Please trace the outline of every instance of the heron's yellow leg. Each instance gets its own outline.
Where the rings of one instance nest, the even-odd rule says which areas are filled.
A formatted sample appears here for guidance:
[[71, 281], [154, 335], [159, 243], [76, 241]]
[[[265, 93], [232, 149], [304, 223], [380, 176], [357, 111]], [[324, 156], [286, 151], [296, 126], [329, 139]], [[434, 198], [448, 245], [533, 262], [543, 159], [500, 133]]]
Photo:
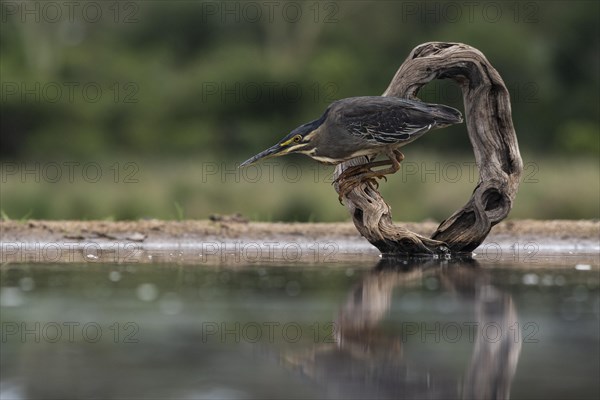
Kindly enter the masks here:
[[[400, 168], [400, 162], [404, 159], [404, 155], [399, 150], [388, 150], [387, 154], [389, 158], [388, 160], [375, 161], [346, 169], [336, 180], [339, 184], [339, 199], [341, 203], [344, 196], [362, 183], [371, 183], [377, 188], [378, 184], [375, 178], [379, 179], [383, 178], [387, 180], [386, 175], [396, 173]], [[389, 165], [389, 167], [381, 170], [371, 170], [374, 168], [385, 165]]]

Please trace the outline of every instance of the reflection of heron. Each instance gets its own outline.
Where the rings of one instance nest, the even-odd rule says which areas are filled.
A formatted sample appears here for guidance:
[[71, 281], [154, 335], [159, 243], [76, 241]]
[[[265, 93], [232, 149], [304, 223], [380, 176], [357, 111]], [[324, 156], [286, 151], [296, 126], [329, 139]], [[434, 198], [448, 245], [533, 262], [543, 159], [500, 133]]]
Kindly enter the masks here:
[[[402, 333], [390, 335], [389, 329], [381, 329], [380, 325], [391, 306], [392, 292], [398, 288], [406, 289], [421, 285], [425, 277], [436, 277], [447, 292], [454, 293], [474, 304], [477, 326], [496, 325], [505, 333], [515, 326], [517, 315], [511, 296], [491, 286], [488, 277], [480, 271], [473, 270], [475, 260], [449, 261], [449, 267], [445, 268], [440, 260], [409, 260], [405, 263], [384, 258], [348, 295], [336, 321], [337, 345], [319, 345], [314, 347], [308, 357], [286, 356], [287, 361], [302, 368], [304, 373], [319, 381], [324, 381], [329, 389], [333, 387], [338, 397], [369, 397], [375, 395], [382, 398], [422, 398], [441, 399], [461, 397], [465, 399], [504, 399], [509, 397], [511, 386], [522, 344], [511, 335], [503, 334], [497, 341], [477, 335], [472, 356], [463, 378], [457, 376], [455, 371], [444, 371], [438, 367], [436, 361], [424, 355], [418, 361], [409, 357], [406, 348], [413, 344], [399, 339]], [[459, 387], [457, 379], [462, 380], [462, 394]]]
[[[379, 154], [385, 154], [390, 160], [369, 163], [347, 169], [339, 180], [344, 186], [340, 188], [341, 197], [362, 181], [381, 177], [398, 171], [403, 155], [397, 149], [415, 140], [431, 129], [440, 128], [462, 122], [462, 116], [459, 111], [451, 107], [392, 97], [366, 96], [343, 99], [331, 104], [319, 119], [305, 124], [295, 129], [273, 146], [244, 162], [241, 166], [249, 165], [263, 158], [295, 153], [305, 154], [320, 162], [331, 164], [337, 164], [361, 156], [375, 157]], [[389, 165], [386, 169], [374, 171], [370, 168]]]

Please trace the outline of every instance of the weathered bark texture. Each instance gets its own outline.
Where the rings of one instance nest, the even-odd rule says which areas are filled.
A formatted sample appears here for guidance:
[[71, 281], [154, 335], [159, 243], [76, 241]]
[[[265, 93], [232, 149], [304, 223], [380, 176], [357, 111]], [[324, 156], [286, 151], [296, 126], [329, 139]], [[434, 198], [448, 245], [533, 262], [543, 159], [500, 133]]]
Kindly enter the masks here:
[[[392, 223], [390, 208], [373, 185], [366, 181], [344, 196], [344, 201], [352, 216], [354, 224], [361, 234], [383, 253], [406, 254], [461, 252], [470, 252], [480, 245], [493, 226], [505, 218], [511, 209], [519, 185], [522, 168], [522, 162], [512, 121], [509, 93], [501, 77], [480, 51], [468, 45], [457, 43], [430, 42], [417, 46], [400, 67], [383, 96], [391, 96], [415, 99], [420, 88], [434, 79], [451, 79], [460, 85], [463, 95], [466, 125], [479, 171], [480, 179], [468, 203], [440, 224], [431, 238], [423, 237]], [[367, 158], [361, 157], [336, 166], [335, 178], [350, 166], [365, 163]], [[339, 185], [334, 185], [338, 193]]]

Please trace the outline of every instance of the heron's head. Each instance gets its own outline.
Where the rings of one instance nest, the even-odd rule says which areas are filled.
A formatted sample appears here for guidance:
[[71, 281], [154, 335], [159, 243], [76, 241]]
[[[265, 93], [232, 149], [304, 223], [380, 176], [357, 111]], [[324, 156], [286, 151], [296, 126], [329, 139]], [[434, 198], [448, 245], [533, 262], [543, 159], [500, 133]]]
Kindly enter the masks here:
[[304, 124], [292, 131], [277, 143], [273, 146], [261, 152], [242, 163], [239, 167], [243, 167], [254, 163], [261, 159], [285, 155], [292, 153], [298, 153], [309, 154], [314, 148], [313, 138], [318, 134], [318, 129], [324, 122], [327, 116], [327, 111], [320, 119]]

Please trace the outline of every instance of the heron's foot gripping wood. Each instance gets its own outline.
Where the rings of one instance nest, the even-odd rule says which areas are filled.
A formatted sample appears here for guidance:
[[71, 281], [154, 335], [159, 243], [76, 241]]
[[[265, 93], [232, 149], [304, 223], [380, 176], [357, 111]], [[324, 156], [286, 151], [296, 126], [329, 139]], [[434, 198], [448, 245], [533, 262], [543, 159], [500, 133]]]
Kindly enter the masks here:
[[[374, 161], [349, 168], [342, 172], [335, 182], [339, 184], [339, 195], [338, 199], [342, 205], [342, 198], [358, 186], [364, 183], [372, 185], [376, 190], [379, 184], [375, 178], [388, 180], [385, 175], [396, 173], [400, 168], [400, 162], [404, 159], [404, 155], [399, 150], [390, 150], [387, 153], [389, 160]], [[389, 167], [381, 170], [373, 170], [372, 168], [379, 167], [389, 165]]]

